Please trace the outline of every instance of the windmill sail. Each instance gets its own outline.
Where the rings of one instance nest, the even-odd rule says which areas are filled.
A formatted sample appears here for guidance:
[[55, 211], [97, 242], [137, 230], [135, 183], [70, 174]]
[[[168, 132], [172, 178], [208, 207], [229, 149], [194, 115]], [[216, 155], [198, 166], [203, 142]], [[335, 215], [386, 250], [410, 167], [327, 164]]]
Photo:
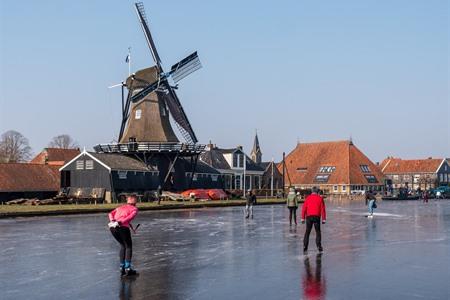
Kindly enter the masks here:
[[171, 69], [170, 73], [175, 83], [177, 83], [184, 78], [190, 74], [196, 71], [202, 67], [201, 63], [198, 57], [197, 52], [194, 52], [176, 64], [173, 65]]
[[186, 141], [190, 144], [194, 144], [198, 142], [197, 138], [195, 134], [180, 102], [175, 92], [172, 88], [168, 87], [169, 93], [163, 96], [170, 112], [178, 128]]
[[154, 60], [156, 64], [157, 64], [159, 68], [161, 64], [161, 60], [157, 51], [148, 25], [146, 16], [143, 3], [141, 2], [137, 2], [139, 3], [135, 3], [135, 7], [136, 11], [137, 14], [146, 38], [147, 43], [149, 47]]

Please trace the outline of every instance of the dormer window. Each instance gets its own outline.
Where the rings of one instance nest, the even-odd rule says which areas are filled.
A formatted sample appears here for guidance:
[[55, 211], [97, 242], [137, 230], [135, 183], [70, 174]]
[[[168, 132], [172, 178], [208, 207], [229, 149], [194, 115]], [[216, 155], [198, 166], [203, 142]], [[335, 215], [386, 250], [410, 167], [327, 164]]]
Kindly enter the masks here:
[[302, 173], [307, 172], [308, 168], [306, 167], [299, 167], [295, 170], [298, 170], [296, 171]]
[[239, 167], [242, 168], [244, 167], [244, 156], [243, 154], [239, 154]]
[[237, 155], [238, 156], [237, 154], [233, 154], [233, 168], [237, 168], [238, 166], [238, 159]]
[[329, 176], [331, 175], [316, 175], [314, 182], [315, 180], [315, 182], [324, 183], [328, 182]]
[[365, 175], [365, 177], [368, 183], [378, 183], [378, 181], [374, 175]]
[[319, 173], [331, 173], [337, 168], [334, 166], [321, 166], [319, 169]]
[[244, 155], [238, 152], [233, 154], [233, 168], [244, 168]]
[[370, 169], [368, 165], [360, 165], [360, 168], [363, 173], [370, 173]]

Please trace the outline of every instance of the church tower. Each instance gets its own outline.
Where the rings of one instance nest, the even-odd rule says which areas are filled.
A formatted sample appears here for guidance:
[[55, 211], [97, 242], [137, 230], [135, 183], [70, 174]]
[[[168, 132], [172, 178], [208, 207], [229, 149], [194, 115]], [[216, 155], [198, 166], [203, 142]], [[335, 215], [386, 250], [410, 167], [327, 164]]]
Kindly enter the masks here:
[[257, 165], [261, 164], [262, 160], [262, 154], [259, 143], [257, 132], [256, 131], [253, 148], [251, 154], [251, 158]]

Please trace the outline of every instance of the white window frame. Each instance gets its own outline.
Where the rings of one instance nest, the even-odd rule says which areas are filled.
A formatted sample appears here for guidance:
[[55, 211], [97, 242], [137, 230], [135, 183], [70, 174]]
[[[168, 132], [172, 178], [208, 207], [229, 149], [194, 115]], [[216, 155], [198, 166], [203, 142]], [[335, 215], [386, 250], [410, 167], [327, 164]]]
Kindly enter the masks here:
[[84, 160], [77, 160], [76, 163], [76, 170], [84, 170], [85, 168], [85, 164]]
[[86, 160], [85, 163], [85, 169], [88, 170], [93, 170], [94, 168], [94, 161], [92, 160]]

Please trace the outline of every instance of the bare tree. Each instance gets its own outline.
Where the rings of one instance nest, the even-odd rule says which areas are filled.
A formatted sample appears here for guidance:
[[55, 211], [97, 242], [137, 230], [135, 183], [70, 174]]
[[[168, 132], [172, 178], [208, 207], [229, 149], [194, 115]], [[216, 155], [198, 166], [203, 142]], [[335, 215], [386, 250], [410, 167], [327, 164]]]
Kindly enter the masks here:
[[13, 130], [9, 130], [1, 135], [0, 140], [0, 162], [4, 162], [8, 163], [13, 162], [24, 162], [30, 160], [32, 153], [29, 143], [28, 139], [24, 137], [21, 133]]
[[78, 148], [79, 146], [77, 142], [69, 135], [65, 134], [63, 134], [61, 135], [55, 136], [51, 141], [48, 146], [54, 148], [71, 149]]

